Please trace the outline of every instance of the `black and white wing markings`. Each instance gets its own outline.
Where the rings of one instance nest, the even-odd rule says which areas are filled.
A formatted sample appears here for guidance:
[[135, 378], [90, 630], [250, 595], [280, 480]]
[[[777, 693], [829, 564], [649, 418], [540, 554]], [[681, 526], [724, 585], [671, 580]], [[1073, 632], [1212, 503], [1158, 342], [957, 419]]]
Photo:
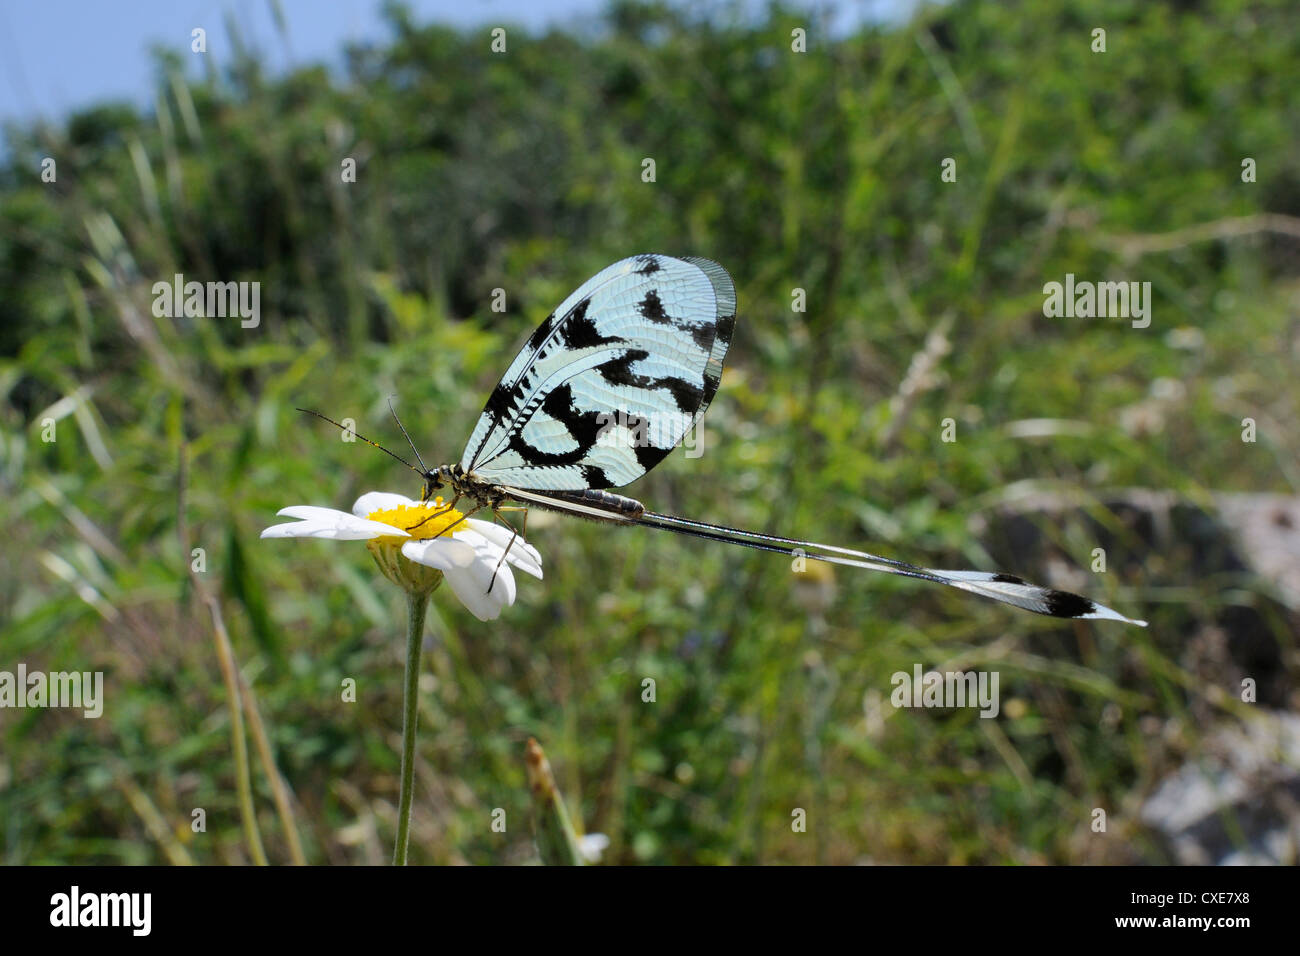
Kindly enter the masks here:
[[699, 421], [710, 405], [720, 385], [724, 359], [731, 342], [736, 323], [737, 299], [734, 284], [726, 270], [713, 261], [696, 257], [683, 257], [683, 260], [699, 267], [708, 277], [713, 285], [717, 306], [716, 333], [704, 373], [705, 386], [702, 400], [695, 413], [692, 425]]
[[642, 254], [613, 264], [582, 285], [536, 330], [491, 394], [462, 457], [461, 467], [480, 481], [500, 486], [547, 491], [577, 491], [617, 487], [635, 480], [657, 464], [676, 446], [716, 394], [735, 319], [736, 299], [733, 282], [723, 268], [708, 260]]

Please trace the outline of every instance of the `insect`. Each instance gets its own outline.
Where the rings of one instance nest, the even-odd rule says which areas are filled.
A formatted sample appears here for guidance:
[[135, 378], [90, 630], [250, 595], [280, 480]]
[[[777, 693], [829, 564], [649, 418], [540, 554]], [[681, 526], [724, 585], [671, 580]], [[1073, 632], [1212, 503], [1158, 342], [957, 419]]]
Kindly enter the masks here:
[[610, 523], [642, 526], [812, 560], [882, 572], [942, 584], [1023, 609], [1059, 618], [1115, 620], [1145, 626], [1083, 596], [1035, 585], [1011, 574], [931, 569], [874, 554], [648, 511], [638, 500], [608, 491], [634, 482], [665, 458], [706, 411], [719, 388], [723, 364], [736, 323], [737, 300], [734, 283], [724, 268], [708, 259], [647, 254], [616, 261], [580, 286], [536, 329], [491, 393], [459, 462], [428, 469], [398, 420], [419, 466], [358, 435], [419, 473], [425, 482], [424, 500], [449, 487], [455, 504], [464, 498], [498, 515], [507, 501], [540, 508]]

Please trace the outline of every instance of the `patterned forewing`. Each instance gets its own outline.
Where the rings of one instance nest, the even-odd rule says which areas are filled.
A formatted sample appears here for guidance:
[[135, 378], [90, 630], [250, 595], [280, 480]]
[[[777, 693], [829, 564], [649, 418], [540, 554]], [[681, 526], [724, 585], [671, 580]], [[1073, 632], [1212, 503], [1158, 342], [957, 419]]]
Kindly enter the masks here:
[[[535, 490], [576, 490], [618, 487], [637, 479], [671, 452], [716, 392], [735, 314], [735, 290], [724, 269], [707, 260], [687, 260], [644, 254], [615, 263], [582, 285], [535, 332], [492, 393], [463, 455], [461, 466], [487, 482]], [[719, 346], [718, 333], [723, 325], [727, 334]]]
[[684, 261], [697, 266], [706, 274], [714, 288], [717, 310], [716, 333], [704, 374], [705, 382], [705, 392], [701, 403], [694, 415], [693, 424], [699, 420], [707, 410], [720, 385], [724, 360], [731, 341], [736, 321], [737, 299], [733, 281], [724, 268], [711, 260], [695, 257], [684, 257]]

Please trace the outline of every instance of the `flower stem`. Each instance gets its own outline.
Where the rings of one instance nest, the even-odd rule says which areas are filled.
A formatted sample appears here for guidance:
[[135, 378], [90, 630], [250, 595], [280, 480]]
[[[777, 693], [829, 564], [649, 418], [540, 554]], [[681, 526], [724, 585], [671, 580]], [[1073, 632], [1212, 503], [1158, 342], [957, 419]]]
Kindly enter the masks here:
[[246, 839], [255, 865], [264, 866], [268, 864], [259, 831], [253, 799], [247, 747], [240, 700], [239, 678], [231, 644], [221, 613], [219, 600], [213, 595], [206, 595], [212, 617], [219, 662], [227, 690], [227, 704], [230, 716], [232, 746], [239, 803]]
[[415, 746], [418, 715], [418, 690], [423, 634], [429, 595], [428, 591], [419, 592], [407, 591], [408, 609], [408, 630], [404, 696], [403, 741], [397, 835], [394, 853], [394, 865], [402, 866], [406, 865], [413, 787]]
[[558, 790], [550, 764], [536, 739], [529, 737], [526, 751], [526, 772], [534, 803], [534, 825], [535, 841], [543, 864], [585, 866], [586, 862], [562, 797]]

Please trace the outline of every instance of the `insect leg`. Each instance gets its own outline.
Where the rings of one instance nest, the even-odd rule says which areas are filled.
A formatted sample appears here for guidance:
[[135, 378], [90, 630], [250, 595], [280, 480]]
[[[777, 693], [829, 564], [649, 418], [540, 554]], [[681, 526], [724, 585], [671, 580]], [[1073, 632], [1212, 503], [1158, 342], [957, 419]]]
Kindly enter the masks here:
[[505, 518], [501, 517], [501, 511], [523, 511], [523, 528], [526, 532], [526, 525], [528, 513], [528, 509], [514, 506], [502, 507], [499, 503], [493, 506], [493, 518], [499, 521], [512, 531], [512, 535], [495, 568], [486, 593], [490, 593], [501, 567], [516, 539], [521, 537], [522, 532], [514, 528]]
[[433, 518], [442, 516], [456, 509], [456, 505], [462, 496], [458, 493], [451, 502], [445, 509], [431, 513], [411, 527], [411, 530], [420, 526]]
[[448, 534], [458, 525], [462, 523], [482, 509], [483, 505], [479, 505], [464, 514], [454, 522], [439, 532], [438, 537]]

